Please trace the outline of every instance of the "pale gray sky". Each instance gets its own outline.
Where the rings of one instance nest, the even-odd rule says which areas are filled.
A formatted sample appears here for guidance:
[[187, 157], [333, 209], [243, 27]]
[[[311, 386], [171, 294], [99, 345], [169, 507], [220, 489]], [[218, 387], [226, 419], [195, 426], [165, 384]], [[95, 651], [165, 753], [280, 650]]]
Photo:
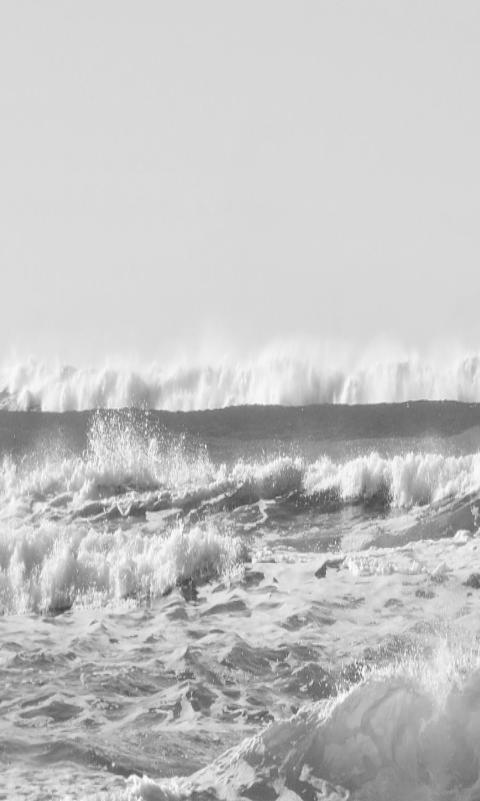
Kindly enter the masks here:
[[1, 284], [0, 349], [79, 361], [124, 353], [152, 359], [180, 346], [196, 348], [201, 343], [250, 348], [277, 338], [339, 339], [356, 344], [387, 336], [413, 347], [451, 338], [479, 347], [480, 177], [480, 3], [476, 0], [349, 0], [236, 0], [153, 1], [139, 0], [2, 0], [0, 7], [0, 255]]

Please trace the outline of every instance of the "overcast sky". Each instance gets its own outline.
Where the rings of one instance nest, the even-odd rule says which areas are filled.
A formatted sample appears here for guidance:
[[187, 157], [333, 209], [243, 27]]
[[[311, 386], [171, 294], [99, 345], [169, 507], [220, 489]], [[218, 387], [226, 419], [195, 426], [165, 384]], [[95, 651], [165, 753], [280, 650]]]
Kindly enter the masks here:
[[357, 345], [386, 337], [415, 348], [450, 339], [480, 348], [480, 45], [480, 3], [476, 0], [310, 0], [217, 0], [129, 0], [30, 0], [2, 0], [0, 7], [0, 255], [1, 284], [0, 351], [79, 361], [134, 354], [139, 358], [162, 358], [180, 348], [253, 348], [279, 338], [337, 339]]

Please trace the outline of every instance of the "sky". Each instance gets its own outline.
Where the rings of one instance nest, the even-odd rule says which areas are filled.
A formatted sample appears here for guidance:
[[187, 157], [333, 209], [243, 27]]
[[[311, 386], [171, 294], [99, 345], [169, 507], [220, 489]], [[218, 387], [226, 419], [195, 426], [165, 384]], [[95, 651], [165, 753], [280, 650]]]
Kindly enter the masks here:
[[83, 363], [107, 358], [164, 359], [178, 352], [255, 350], [273, 341], [344, 342], [360, 347], [376, 341], [395, 341], [409, 348], [429, 348], [436, 342], [457, 342], [471, 349], [480, 348], [479, 300], [480, 278], [480, 105], [477, 98], [480, 69], [480, 3], [476, 0], [200, 0], [1, 0], [0, 15], [0, 355], [21, 354]]

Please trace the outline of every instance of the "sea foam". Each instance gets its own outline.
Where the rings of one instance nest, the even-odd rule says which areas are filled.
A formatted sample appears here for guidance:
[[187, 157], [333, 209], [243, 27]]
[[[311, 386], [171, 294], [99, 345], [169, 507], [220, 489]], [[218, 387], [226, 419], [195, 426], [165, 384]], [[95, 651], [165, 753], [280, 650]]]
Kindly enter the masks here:
[[3, 406], [10, 409], [56, 411], [130, 407], [171, 410], [213, 409], [234, 405], [257, 404], [302, 405], [321, 403], [348, 404], [413, 401], [421, 399], [436, 400], [447, 399], [470, 402], [480, 402], [480, 354], [475, 354], [429, 359], [416, 355], [403, 357], [379, 358], [370, 355], [348, 360], [335, 353], [329, 356], [315, 348], [270, 348], [250, 360], [232, 358], [188, 365], [153, 365], [144, 369], [108, 366], [101, 368], [80, 368], [69, 366], [54, 366], [30, 360], [3, 367], [0, 371], [0, 394]]
[[344, 502], [383, 500], [396, 508], [408, 508], [440, 501], [449, 498], [460, 498], [480, 488], [480, 453], [457, 457], [448, 457], [434, 453], [409, 453], [386, 458], [375, 452], [342, 462], [335, 462], [326, 457], [308, 466], [303, 481], [306, 493], [312, 495], [324, 492], [333, 492]]
[[112, 441], [109, 433], [108, 446], [97, 441], [81, 455], [59, 455], [47, 452], [20, 462], [6, 456], [0, 466], [0, 518], [50, 515], [56, 519], [66, 516], [94, 517], [101, 515], [125, 517], [170, 509], [188, 513], [195, 509], [204, 513], [226, 511], [263, 500], [286, 500], [327, 509], [333, 504], [378, 504], [399, 510], [466, 497], [480, 490], [480, 453], [448, 457], [435, 453], [408, 453], [387, 458], [374, 451], [352, 459], [337, 460], [324, 456], [312, 461], [298, 456], [283, 455], [251, 461], [240, 459], [230, 465], [214, 463], [202, 448], [191, 451], [184, 448], [182, 440], [168, 443], [156, 438], [143, 439], [134, 435], [122, 435], [118, 441]]
[[226, 800], [244, 797], [275, 798], [293, 801], [303, 798], [367, 801], [403, 801], [407, 798], [419, 801], [472, 801], [480, 792], [480, 674], [478, 670], [478, 656], [473, 649], [456, 654], [442, 644], [430, 663], [418, 658], [370, 673], [351, 690], [335, 699], [305, 707], [291, 719], [273, 724], [267, 729], [226, 753], [209, 766], [190, 777], [154, 782], [146, 778], [131, 777], [123, 798], [168, 801], [201, 797]]
[[22, 614], [31, 611], [62, 611], [77, 603], [98, 605], [112, 601], [153, 599], [166, 593], [173, 587], [186, 581], [203, 582], [229, 571], [245, 560], [247, 551], [240, 541], [220, 532], [212, 526], [191, 528], [187, 531], [179, 525], [168, 533], [156, 533], [133, 530], [100, 531], [80, 525], [64, 526], [48, 523], [38, 527], [1, 528], [0, 537], [0, 612]]

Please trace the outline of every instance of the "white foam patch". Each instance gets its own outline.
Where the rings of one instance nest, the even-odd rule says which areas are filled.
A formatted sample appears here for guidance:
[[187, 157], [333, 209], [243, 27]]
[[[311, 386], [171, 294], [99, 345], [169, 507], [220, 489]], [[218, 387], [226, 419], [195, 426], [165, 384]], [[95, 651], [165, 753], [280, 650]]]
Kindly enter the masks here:
[[382, 495], [395, 507], [404, 508], [431, 503], [453, 497], [461, 497], [480, 488], [480, 453], [458, 457], [446, 457], [442, 454], [430, 453], [409, 453], [388, 458], [381, 457], [378, 453], [373, 452], [354, 459], [339, 463], [325, 457], [307, 468], [304, 477], [304, 487], [308, 494], [336, 491], [343, 501], [369, 500]]
[[211, 526], [206, 528], [195, 527], [186, 532], [180, 526], [167, 535], [154, 534], [137, 530], [106, 532], [71, 525], [66, 527], [48, 524], [38, 528], [31, 527], [4, 529], [0, 533], [0, 611], [19, 614], [34, 610], [59, 610], [68, 608], [75, 603], [97, 604], [133, 598], [137, 599], [158, 597], [177, 584], [189, 579], [200, 582], [220, 575], [232, 569], [245, 559], [246, 551], [240, 541], [220, 533]]
[[401, 576], [418, 576], [425, 575], [440, 584], [452, 574], [458, 580], [464, 580], [474, 569], [479, 560], [480, 552], [480, 537], [478, 532], [474, 535], [470, 532], [460, 530], [452, 537], [435, 540], [421, 540], [395, 549], [371, 547], [364, 551], [346, 554], [342, 565], [355, 577], [400, 575]]

